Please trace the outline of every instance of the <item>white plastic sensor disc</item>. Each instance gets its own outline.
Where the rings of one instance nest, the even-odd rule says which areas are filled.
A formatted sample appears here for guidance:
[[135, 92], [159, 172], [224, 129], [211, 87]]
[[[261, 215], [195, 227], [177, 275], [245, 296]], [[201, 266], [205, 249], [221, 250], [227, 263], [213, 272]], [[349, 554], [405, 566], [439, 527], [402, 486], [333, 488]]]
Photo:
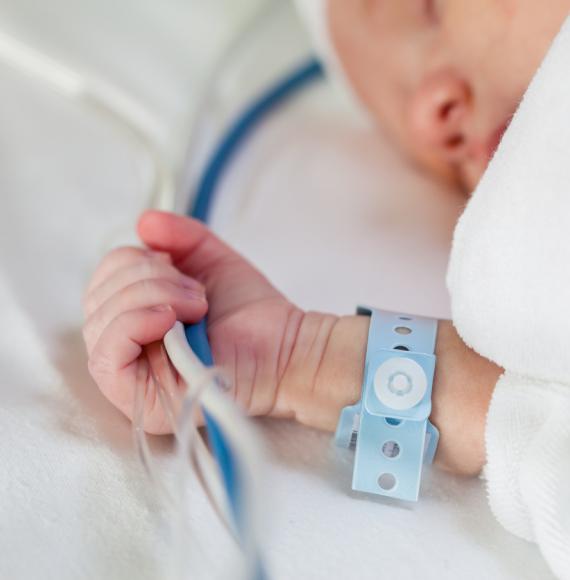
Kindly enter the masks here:
[[375, 394], [384, 406], [397, 410], [404, 410], [412, 408], [422, 400], [426, 392], [428, 383], [426, 375], [421, 366], [412, 359], [401, 357], [395, 357], [387, 360], [378, 367], [374, 379]]

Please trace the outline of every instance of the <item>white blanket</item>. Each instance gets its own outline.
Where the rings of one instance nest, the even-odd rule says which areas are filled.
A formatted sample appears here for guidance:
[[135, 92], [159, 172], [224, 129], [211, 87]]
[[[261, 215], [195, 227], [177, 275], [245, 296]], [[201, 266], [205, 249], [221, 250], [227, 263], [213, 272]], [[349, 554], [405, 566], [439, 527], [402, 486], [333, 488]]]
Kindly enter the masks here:
[[448, 281], [452, 296], [453, 318], [464, 340], [476, 350], [505, 368], [505, 373], [497, 384], [489, 412], [486, 432], [488, 463], [485, 470], [491, 507], [498, 520], [513, 533], [536, 542], [555, 573], [561, 578], [570, 579], [570, 344], [568, 340], [570, 320], [570, 24], [568, 19], [530, 87], [499, 149], [456, 228]]
[[[147, 174], [146, 157], [112, 127], [17, 75], [1, 69], [0, 126], [0, 311], [3, 328], [0, 346], [0, 579], [159, 579], [169, 550], [154, 495], [132, 450], [129, 423], [104, 400], [87, 374], [81, 335], [80, 295], [103, 245], [119, 226], [131, 223], [146, 201], [141, 195]], [[329, 90], [324, 86], [271, 120], [242, 153], [225, 180], [214, 220], [219, 231], [267, 272], [274, 282], [303, 306], [347, 313], [360, 301], [442, 317], [450, 314], [444, 279], [451, 234], [461, 204], [412, 173], [375, 135], [339, 112]], [[428, 470], [418, 506], [403, 506], [349, 494], [351, 459], [331, 447], [331, 437], [284, 422], [261, 421], [261, 434], [269, 444], [268, 487], [273, 495], [266, 555], [272, 579], [390, 578], [528, 580], [552, 578], [537, 549], [498, 527], [487, 506], [482, 481], [454, 478]], [[165, 140], [182, 122], [191, 93], [191, 75], [188, 25], [196, 23], [196, 2], [148, 4], [124, 0], [125, 13], [117, 13], [117, 2], [79, 3], [53, 0], [48, 12], [38, 12], [36, 2], [22, 0], [3, 8], [3, 20], [19, 35], [75, 62], [88, 62], [155, 107], [163, 121]], [[192, 523], [197, 527], [196, 541], [187, 547], [201, 565], [194, 578], [214, 578], [224, 563], [224, 539], [203, 496], [195, 489]], [[168, 472], [169, 441], [154, 442]]]

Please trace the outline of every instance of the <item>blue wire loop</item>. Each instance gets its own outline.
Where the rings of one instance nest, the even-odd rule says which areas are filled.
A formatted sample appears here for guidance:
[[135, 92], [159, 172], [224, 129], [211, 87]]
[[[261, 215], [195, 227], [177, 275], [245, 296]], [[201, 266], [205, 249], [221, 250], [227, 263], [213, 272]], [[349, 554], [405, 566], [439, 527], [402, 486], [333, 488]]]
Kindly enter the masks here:
[[287, 75], [241, 113], [220, 141], [202, 174], [193, 203], [188, 213], [193, 217], [207, 223], [212, 205], [214, 195], [221, 177], [234, 155], [248, 137], [266, 117], [270, 113], [307, 85], [322, 77], [324, 72], [322, 66], [316, 59], [311, 59]]
[[[188, 212], [190, 216], [207, 223], [209, 218], [215, 193], [220, 180], [235, 154], [249, 136], [268, 115], [307, 85], [323, 77], [323, 66], [316, 60], [312, 58], [288, 74], [271, 87], [239, 115], [236, 120], [222, 137], [206, 166]], [[239, 465], [229, 443], [220, 427], [213, 417], [204, 412], [208, 438], [220, 470], [238, 533], [243, 525], [240, 511], [241, 501], [241, 490], [239, 472]], [[207, 335], [207, 320], [204, 319], [198, 323], [185, 326], [186, 337], [191, 348], [205, 366], [213, 366], [213, 359]], [[266, 576], [259, 560], [255, 576], [256, 580], [262, 580]]]

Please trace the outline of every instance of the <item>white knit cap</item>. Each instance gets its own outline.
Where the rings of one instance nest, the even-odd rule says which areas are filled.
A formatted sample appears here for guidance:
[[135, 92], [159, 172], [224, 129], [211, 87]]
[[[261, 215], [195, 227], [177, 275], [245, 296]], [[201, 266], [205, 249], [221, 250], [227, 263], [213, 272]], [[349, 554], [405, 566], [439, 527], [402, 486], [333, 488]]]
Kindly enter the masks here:
[[316, 53], [329, 71], [334, 82], [338, 86], [348, 105], [362, 116], [369, 117], [355, 93], [336, 53], [331, 38], [328, 23], [328, 0], [294, 0], [299, 14], [306, 25], [313, 42]]

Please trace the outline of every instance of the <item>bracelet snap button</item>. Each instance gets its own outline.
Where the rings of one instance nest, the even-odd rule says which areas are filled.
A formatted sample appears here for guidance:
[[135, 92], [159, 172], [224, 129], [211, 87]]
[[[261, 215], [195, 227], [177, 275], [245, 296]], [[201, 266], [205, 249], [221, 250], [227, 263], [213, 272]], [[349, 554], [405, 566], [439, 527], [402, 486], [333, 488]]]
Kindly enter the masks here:
[[380, 402], [387, 407], [398, 410], [407, 410], [418, 404], [423, 398], [427, 390], [428, 384], [427, 378], [423, 369], [416, 361], [403, 357], [395, 357], [387, 360], [377, 368], [374, 378], [374, 387], [375, 393]]

